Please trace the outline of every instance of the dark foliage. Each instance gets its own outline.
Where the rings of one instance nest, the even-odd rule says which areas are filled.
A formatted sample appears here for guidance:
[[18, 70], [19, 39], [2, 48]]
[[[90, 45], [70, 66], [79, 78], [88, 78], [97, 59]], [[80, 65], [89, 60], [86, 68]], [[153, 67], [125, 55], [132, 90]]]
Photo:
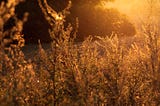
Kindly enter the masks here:
[[[82, 0], [84, 1], [73, 0], [72, 6], [70, 10], [71, 14], [67, 16], [66, 23], [71, 22], [74, 27], [75, 27], [75, 20], [77, 16], [79, 20], [79, 30], [78, 35], [76, 41], [82, 41], [89, 35], [99, 35], [103, 36], [110, 35], [114, 32], [123, 35], [127, 36], [131, 36], [135, 35], [135, 29], [133, 25], [129, 22], [126, 16], [113, 9], [105, 9], [107, 10], [99, 9], [95, 9], [95, 7], [99, 1], [95, 1], [87, 0], [88, 1]], [[16, 11], [18, 13], [18, 17], [20, 18], [22, 17], [24, 12], [29, 12], [29, 14], [28, 21], [24, 24], [24, 28], [23, 32], [25, 35], [26, 43], [37, 43], [38, 39], [39, 39], [43, 42], [50, 42], [50, 37], [48, 31], [48, 29], [50, 26], [45, 20], [43, 15], [39, 8], [38, 3], [36, 0], [28, 0], [25, 2], [21, 3], [17, 6]], [[62, 11], [66, 6], [68, 2], [68, 1], [59, 0], [57, 1], [48, 0], [49, 5], [55, 10], [58, 12]], [[124, 21], [121, 23], [116, 23], [117, 20], [122, 21]], [[98, 24], [100, 23], [104, 23], [102, 25]]]

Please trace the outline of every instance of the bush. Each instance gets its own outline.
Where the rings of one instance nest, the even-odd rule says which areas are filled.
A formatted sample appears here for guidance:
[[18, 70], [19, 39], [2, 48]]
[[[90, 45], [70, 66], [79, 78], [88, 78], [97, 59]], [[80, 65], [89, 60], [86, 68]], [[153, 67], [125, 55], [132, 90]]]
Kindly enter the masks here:
[[[42, 48], [40, 41], [39, 42], [39, 50], [34, 58], [26, 59], [21, 49], [24, 44], [24, 40], [21, 33], [24, 20], [16, 20], [16, 24], [9, 30], [4, 31], [3, 27], [7, 20], [2, 17], [8, 14], [9, 18], [14, 16], [15, 14], [8, 13], [12, 8], [6, 7], [12, 2], [1, 3], [1, 8], [6, 8], [3, 14], [1, 10], [1, 37], [0, 66], [0, 97], [1, 105], [49, 105], [54, 106], [59, 105], [84, 106], [101, 105], [99, 106], [109, 105], [113, 106], [120, 105], [156, 105], [156, 106], [160, 104], [160, 98], [159, 63], [159, 38], [157, 30], [151, 24], [144, 27], [144, 32], [140, 34], [145, 40], [137, 43], [137, 38], [129, 45], [125, 43], [115, 35], [108, 37], [101, 37], [97, 36], [97, 40], [95, 40], [90, 36], [83, 42], [77, 44], [74, 41], [77, 32], [74, 32], [71, 23], [66, 27], [64, 26], [65, 16], [69, 13], [69, 9], [71, 5], [71, 1], [69, 4], [62, 12], [58, 13], [51, 8], [47, 4], [46, 0], [43, 1], [39, 0], [39, 4], [46, 18], [51, 26], [50, 33], [52, 40], [50, 50], [46, 51]], [[10, 42], [10, 46], [6, 48], [6, 42], [4, 42], [5, 36], [10, 36], [10, 40], [17, 40], [15, 45]], [[16, 5], [10, 5], [14, 8]]]

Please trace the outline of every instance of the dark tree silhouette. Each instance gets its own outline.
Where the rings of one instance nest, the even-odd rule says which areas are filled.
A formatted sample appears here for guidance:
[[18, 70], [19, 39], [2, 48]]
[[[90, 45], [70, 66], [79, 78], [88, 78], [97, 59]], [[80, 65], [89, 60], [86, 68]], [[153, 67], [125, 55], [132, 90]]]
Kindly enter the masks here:
[[26, 0], [26, 1], [21, 3], [16, 7], [16, 11], [18, 15], [19, 18], [22, 18], [24, 12], [28, 12], [29, 13], [28, 20], [24, 25], [24, 29], [23, 32], [25, 36], [26, 43], [38, 43], [38, 39], [39, 39], [43, 42], [47, 42], [51, 40], [50, 39], [48, 31], [49, 26], [44, 17], [42, 13], [38, 4], [37, 0]]

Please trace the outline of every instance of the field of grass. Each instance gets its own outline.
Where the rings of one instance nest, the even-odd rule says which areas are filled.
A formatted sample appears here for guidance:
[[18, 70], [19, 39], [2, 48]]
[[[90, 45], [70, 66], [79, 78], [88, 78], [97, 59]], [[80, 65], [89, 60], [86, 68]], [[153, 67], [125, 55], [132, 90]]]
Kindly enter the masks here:
[[[74, 40], [76, 36], [76, 32], [69, 23], [68, 27], [64, 27], [65, 15], [69, 11], [70, 3], [67, 8], [59, 14], [54, 12], [52, 8], [49, 7], [45, 1], [43, 2], [39, 0], [39, 4], [46, 18], [51, 26], [50, 33], [52, 40], [51, 44], [43, 44], [33, 45], [35, 44], [25, 45], [22, 33], [23, 24], [26, 20], [20, 20], [15, 17], [14, 9], [18, 2], [11, 1], [7, 3], [1, 3], [0, 8], [0, 82], [0, 105], [9, 106], [30, 106], [34, 105], [45, 106], [160, 106], [160, 37], [158, 31], [154, 25], [150, 24], [144, 25], [144, 29], [135, 36], [131, 37], [119, 38], [117, 33], [110, 36], [103, 37], [97, 36], [96, 40], [91, 36], [79, 44], [75, 44]], [[3, 26], [11, 16], [16, 18], [16, 25], [10, 30], [3, 30]], [[6, 40], [5, 36], [10, 36], [10, 40]], [[13, 45], [10, 41], [17, 41]], [[5, 46], [9, 44], [11, 46]]]

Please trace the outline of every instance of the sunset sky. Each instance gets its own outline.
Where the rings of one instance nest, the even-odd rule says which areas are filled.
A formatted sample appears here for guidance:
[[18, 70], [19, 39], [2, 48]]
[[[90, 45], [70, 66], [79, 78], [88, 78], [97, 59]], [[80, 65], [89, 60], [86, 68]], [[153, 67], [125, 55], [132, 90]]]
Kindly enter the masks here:
[[126, 14], [132, 21], [136, 21], [148, 15], [149, 13], [149, 4], [151, 4], [151, 1], [155, 3], [152, 4], [154, 5], [153, 14], [153, 15], [158, 16], [157, 11], [158, 9], [159, 11], [158, 7], [160, 7], [160, 2], [159, 0], [116, 0], [113, 2], [104, 2], [102, 3], [105, 8], [115, 8], [117, 9], [122, 13]]

